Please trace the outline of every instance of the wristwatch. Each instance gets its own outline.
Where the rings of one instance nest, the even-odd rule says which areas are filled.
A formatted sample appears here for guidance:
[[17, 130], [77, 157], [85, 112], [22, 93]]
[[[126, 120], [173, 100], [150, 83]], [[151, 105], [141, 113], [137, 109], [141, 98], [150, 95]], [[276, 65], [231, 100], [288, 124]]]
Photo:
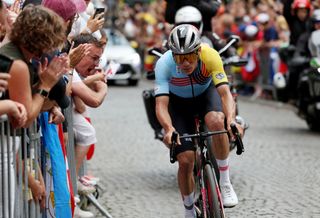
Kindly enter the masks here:
[[49, 94], [49, 92], [43, 89], [37, 89], [36, 92], [37, 93], [44, 97], [44, 98], [48, 98]]

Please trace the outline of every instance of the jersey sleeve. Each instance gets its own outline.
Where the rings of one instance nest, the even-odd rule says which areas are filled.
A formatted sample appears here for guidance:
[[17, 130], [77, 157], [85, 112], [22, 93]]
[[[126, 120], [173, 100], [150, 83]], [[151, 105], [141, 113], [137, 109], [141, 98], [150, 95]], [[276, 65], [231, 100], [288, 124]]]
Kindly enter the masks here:
[[211, 75], [215, 86], [217, 87], [223, 84], [228, 84], [228, 81], [227, 76], [224, 70], [223, 63], [220, 56], [217, 51], [207, 46], [203, 45], [202, 47], [201, 45], [201, 53], [200, 57], [203, 62], [205, 65], [207, 70]]
[[157, 62], [155, 68], [155, 86], [154, 90], [155, 92], [155, 96], [168, 95], [169, 95], [169, 90], [170, 72], [170, 68], [166, 65], [167, 54], [164, 54]]

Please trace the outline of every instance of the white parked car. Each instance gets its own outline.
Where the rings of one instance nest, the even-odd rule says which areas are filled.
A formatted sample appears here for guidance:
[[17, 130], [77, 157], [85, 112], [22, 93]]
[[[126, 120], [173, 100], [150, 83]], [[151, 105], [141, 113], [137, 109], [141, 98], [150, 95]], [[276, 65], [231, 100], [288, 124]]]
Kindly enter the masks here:
[[129, 42], [126, 38], [122, 33], [115, 29], [111, 30], [112, 29], [105, 29], [108, 38], [108, 42], [105, 50], [102, 56], [102, 63], [99, 64], [102, 66], [107, 66], [111, 61], [120, 64], [120, 66], [115, 74], [112, 78], [108, 78], [108, 81], [114, 81], [121, 80], [128, 81], [128, 85], [135, 86], [137, 85], [141, 77], [141, 59], [138, 53], [131, 46]]

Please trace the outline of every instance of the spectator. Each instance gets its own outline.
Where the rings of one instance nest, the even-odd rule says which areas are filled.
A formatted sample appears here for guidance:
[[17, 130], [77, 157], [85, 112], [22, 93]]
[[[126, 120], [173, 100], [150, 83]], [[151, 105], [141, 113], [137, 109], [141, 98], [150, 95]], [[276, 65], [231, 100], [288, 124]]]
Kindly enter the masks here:
[[64, 40], [65, 29], [63, 26], [63, 22], [60, 17], [50, 10], [40, 6], [28, 6], [20, 13], [13, 27], [10, 37], [11, 42], [0, 48], [0, 53], [10, 55], [14, 60], [10, 72], [11, 78], [9, 82], [8, 90], [10, 99], [20, 102], [25, 106], [28, 114], [27, 127], [37, 117], [50, 90], [58, 80], [62, 74], [67, 71], [67, 58], [63, 56], [54, 58], [48, 66], [47, 59], [40, 64], [38, 76], [34, 71], [30, 62], [31, 58], [40, 58], [44, 53], [48, 53], [56, 49], [63, 44]]
[[11, 5], [13, 1], [7, 0], [2, 3], [3, 4], [5, 5], [3, 6], [7, 6], [1, 9], [2, 11], [0, 16], [2, 17], [2, 22], [1, 24], [4, 36], [3, 40], [1, 41], [0, 46], [1, 46], [9, 42], [9, 38], [10, 32], [12, 28], [12, 26], [17, 16], [17, 14], [13, 11], [5, 8]]
[[[75, 104], [75, 109], [73, 112], [73, 125], [75, 136], [75, 140], [76, 148], [75, 146], [76, 168], [77, 174], [79, 174], [79, 170], [88, 151], [90, 145], [96, 143], [97, 141], [94, 127], [86, 120], [87, 112], [86, 106], [93, 107], [95, 108], [101, 105], [107, 93], [107, 86], [105, 82], [105, 75], [97, 71], [96, 67], [98, 66], [100, 57], [101, 57], [103, 51], [104, 45], [90, 34], [83, 34], [74, 38], [75, 47], [85, 43], [90, 44], [90, 53], [83, 58], [75, 68], [73, 75], [72, 90], [72, 94]], [[87, 187], [78, 181], [78, 192], [92, 192], [94, 189]]]
[[[72, 27], [72, 29], [69, 35], [70, 38], [73, 38], [78, 35], [82, 33], [86, 33], [93, 34], [93, 36], [99, 40], [101, 39], [102, 35], [105, 35], [99, 30], [101, 30], [104, 24], [104, 13], [99, 14], [94, 17], [94, 15], [90, 15], [85, 11], [81, 13], [79, 13], [79, 17], [74, 23]], [[89, 5], [90, 1], [91, 0], [86, 0], [85, 2], [87, 7]]]
[[295, 46], [297, 42], [300, 35], [306, 31], [310, 14], [311, 6], [311, 4], [309, 0], [284, 0], [282, 1], [284, 5], [283, 14], [287, 21], [290, 29], [291, 34], [290, 35], [290, 44]]
[[261, 70], [260, 75], [262, 76], [261, 81], [262, 79], [262, 84], [272, 84], [273, 76], [277, 71], [279, 64], [279, 59], [277, 50], [276, 43], [278, 39], [278, 34], [274, 25], [273, 21], [268, 13], [261, 13], [257, 15], [256, 19], [258, 26], [260, 30], [263, 34], [263, 39], [259, 49], [260, 59], [260, 68]]

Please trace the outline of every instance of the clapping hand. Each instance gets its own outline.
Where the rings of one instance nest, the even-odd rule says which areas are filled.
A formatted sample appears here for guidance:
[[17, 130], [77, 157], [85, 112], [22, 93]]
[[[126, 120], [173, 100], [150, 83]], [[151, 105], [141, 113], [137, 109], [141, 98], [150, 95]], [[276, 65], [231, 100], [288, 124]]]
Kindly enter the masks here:
[[40, 61], [39, 65], [39, 69], [38, 74], [40, 79], [40, 83], [44, 89], [50, 90], [56, 83], [62, 75], [63, 74], [67, 73], [69, 68], [69, 60], [67, 55], [66, 54], [62, 54], [62, 55], [54, 57], [50, 63], [49, 65], [47, 57], [42, 63]]

